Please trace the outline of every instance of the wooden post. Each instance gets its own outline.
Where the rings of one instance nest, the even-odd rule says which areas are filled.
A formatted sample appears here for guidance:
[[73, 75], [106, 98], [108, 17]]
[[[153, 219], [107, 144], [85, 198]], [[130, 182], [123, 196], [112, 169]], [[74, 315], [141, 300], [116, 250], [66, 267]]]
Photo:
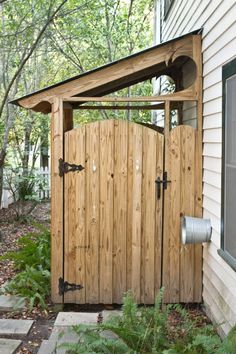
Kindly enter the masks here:
[[[162, 284], [165, 288], [164, 299], [165, 303], [170, 302], [170, 269], [169, 262], [170, 242], [168, 233], [169, 227], [169, 216], [168, 214], [170, 210], [170, 199], [169, 195], [170, 191], [168, 189], [164, 194], [163, 222], [163, 241], [162, 239], [163, 248], [162, 248], [164, 252], [162, 252], [163, 261], [162, 274]], [[164, 152], [165, 156], [164, 161], [164, 170], [169, 172], [169, 163], [168, 158], [170, 157], [165, 153], [168, 148], [169, 143], [170, 125], [170, 101], [166, 101], [165, 104], [164, 130]]]
[[[196, 87], [196, 91], [198, 96], [197, 107], [197, 121], [196, 144], [196, 173], [195, 202], [195, 217], [202, 217], [202, 178], [203, 180], [202, 159], [202, 121], [203, 110], [202, 103], [202, 63], [201, 40], [201, 35], [193, 37], [193, 54], [197, 67], [197, 75], [195, 83]], [[195, 271], [194, 274], [195, 276], [193, 281], [195, 285], [194, 290], [194, 302], [202, 302], [202, 245], [195, 245], [195, 253], [194, 257], [195, 261], [194, 267]]]
[[64, 157], [64, 131], [69, 130], [72, 126], [72, 110], [67, 108], [68, 109], [63, 110], [63, 101], [59, 98], [56, 97], [52, 105], [51, 124], [51, 298], [54, 303], [63, 303], [63, 298], [59, 295], [58, 286], [59, 277], [63, 277], [63, 248], [64, 221], [63, 223], [64, 216], [63, 205], [64, 197], [63, 178], [59, 176], [59, 171], [58, 167], [59, 159]]

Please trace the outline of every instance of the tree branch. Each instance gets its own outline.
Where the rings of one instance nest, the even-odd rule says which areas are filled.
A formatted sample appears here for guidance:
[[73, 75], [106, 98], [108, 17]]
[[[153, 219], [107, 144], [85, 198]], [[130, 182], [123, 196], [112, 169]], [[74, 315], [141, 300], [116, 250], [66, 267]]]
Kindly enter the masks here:
[[28, 53], [25, 57], [23, 55], [21, 62], [19, 66], [8, 85], [7, 89], [6, 90], [2, 101], [0, 107], [0, 116], [1, 116], [8, 97], [10, 91], [16, 79], [20, 74], [24, 66], [31, 56], [38, 44], [41, 38], [49, 25], [59, 11], [68, 0], [63, 0], [62, 2], [52, 14], [48, 19], [38, 34], [37, 38], [36, 39], [33, 43]]

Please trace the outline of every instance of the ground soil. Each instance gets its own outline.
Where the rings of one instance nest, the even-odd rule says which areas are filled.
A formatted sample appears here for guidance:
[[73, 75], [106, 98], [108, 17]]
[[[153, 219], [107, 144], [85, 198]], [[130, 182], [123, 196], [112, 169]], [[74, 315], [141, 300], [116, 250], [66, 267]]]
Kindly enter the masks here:
[[[119, 306], [87, 305], [74, 305], [70, 304], [63, 306], [54, 306], [48, 299], [48, 309], [46, 312], [35, 307], [32, 311], [14, 312], [10, 312], [0, 313], [0, 318], [30, 319], [34, 320], [34, 324], [27, 336], [20, 338], [22, 340], [22, 344], [16, 354], [36, 354], [42, 341], [49, 338], [53, 327], [54, 322], [59, 311], [96, 312], [100, 312], [104, 309], [109, 310], [119, 308]], [[31, 213], [26, 217], [20, 217], [17, 221], [15, 209], [19, 207], [13, 205], [9, 208], [0, 210], [0, 255], [2, 255], [8, 251], [17, 251], [17, 240], [23, 235], [34, 230], [35, 226], [34, 223], [37, 222], [49, 227], [50, 225], [50, 215], [49, 202], [45, 202], [37, 205]], [[197, 319], [199, 326], [204, 326], [210, 322], [203, 312], [201, 305], [196, 305], [193, 304], [184, 306], [188, 311], [191, 317]], [[13, 266], [13, 262], [5, 261], [0, 261], [0, 286], [13, 277], [15, 273]], [[170, 326], [174, 329], [179, 320], [179, 315], [173, 311], [169, 318]]]

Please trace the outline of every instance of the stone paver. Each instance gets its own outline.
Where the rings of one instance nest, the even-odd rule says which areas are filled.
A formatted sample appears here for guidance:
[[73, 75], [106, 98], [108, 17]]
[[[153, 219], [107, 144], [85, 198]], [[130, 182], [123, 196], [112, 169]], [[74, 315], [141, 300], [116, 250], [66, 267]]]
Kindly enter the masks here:
[[20, 340], [10, 339], [1, 339], [0, 337], [0, 354], [11, 354], [15, 353], [16, 349], [21, 345], [21, 341]]
[[32, 320], [11, 319], [0, 319], [0, 335], [27, 335], [34, 321]]
[[109, 320], [108, 319], [112, 316], [119, 316], [117, 315], [121, 316], [122, 315], [122, 311], [120, 310], [103, 310], [102, 313], [103, 321]]
[[54, 324], [56, 326], [72, 326], [80, 324], [92, 324], [97, 323], [97, 313], [92, 313], [72, 312], [60, 312], [58, 315], [56, 320]]
[[53, 353], [54, 348], [55, 350], [55, 346], [54, 342], [49, 343], [51, 342], [48, 340], [43, 340], [39, 349], [39, 350], [37, 354], [49, 354]]
[[[78, 335], [74, 332], [71, 327], [75, 325], [82, 324], [96, 324], [98, 313], [66, 312], [60, 312], [57, 316], [50, 338], [46, 341], [43, 341], [37, 354], [65, 354], [68, 349], [61, 347], [62, 344], [69, 343], [77, 343], [78, 339]], [[110, 315], [121, 315], [122, 311], [113, 310], [109, 311], [107, 310], [102, 312], [103, 320], [106, 321]], [[109, 339], [118, 339], [118, 336], [109, 330], [105, 330], [101, 332], [101, 337]]]
[[62, 344], [69, 343], [77, 343], [78, 339], [78, 337], [76, 333], [72, 331], [72, 327], [55, 326], [57, 327], [54, 327], [51, 335], [48, 341], [43, 341], [38, 352], [38, 354], [66, 354], [67, 350], [66, 348], [62, 346]]
[[11, 311], [17, 310], [21, 310], [25, 309], [25, 300], [26, 299], [11, 295], [0, 295], [0, 312]]

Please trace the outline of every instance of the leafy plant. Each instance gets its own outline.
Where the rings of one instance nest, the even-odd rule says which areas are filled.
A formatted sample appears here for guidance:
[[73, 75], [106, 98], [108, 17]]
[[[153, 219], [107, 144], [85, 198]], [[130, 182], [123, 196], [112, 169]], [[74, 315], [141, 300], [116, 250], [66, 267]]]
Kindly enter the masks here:
[[[75, 344], [69, 344], [65, 343], [61, 346], [67, 348], [67, 353], [73, 354], [82, 353], [99, 353], [136, 354], [140, 353], [159, 354], [236, 354], [236, 328], [232, 330], [226, 339], [222, 342], [212, 325], [199, 326], [198, 319], [192, 319], [184, 308], [180, 305], [171, 305], [164, 307], [162, 306], [163, 290], [162, 288], [156, 299], [155, 306], [138, 308], [130, 292], [124, 297], [123, 311], [121, 315], [113, 316], [105, 323], [98, 325], [82, 325], [76, 326], [72, 329], [78, 334], [78, 342]], [[178, 317], [178, 322], [174, 327], [170, 325], [169, 316], [173, 311]], [[116, 336], [104, 336], [105, 331], [111, 331]]]
[[38, 269], [30, 266], [26, 266], [25, 270], [15, 275], [14, 277], [4, 288], [5, 292], [10, 293], [15, 295], [19, 295], [28, 299], [29, 309], [31, 309], [37, 304], [44, 309], [47, 309], [46, 300], [50, 293], [50, 273], [48, 270]]
[[28, 299], [30, 309], [37, 304], [43, 308], [46, 308], [46, 299], [50, 293], [50, 232], [43, 226], [38, 224], [34, 226], [37, 227], [38, 231], [29, 233], [18, 240], [19, 250], [16, 252], [9, 252], [0, 257], [0, 260], [8, 259], [14, 261], [15, 269], [19, 271], [13, 278], [4, 288], [4, 292], [10, 293], [16, 295], [22, 296]]
[[[78, 334], [78, 343], [73, 345], [68, 344], [64, 345], [68, 348], [69, 353], [139, 353], [161, 353], [161, 351], [170, 347], [168, 341], [166, 334], [167, 332], [167, 320], [170, 308], [169, 306], [162, 309], [162, 305], [163, 289], [162, 289], [156, 299], [155, 306], [152, 308], [146, 307], [138, 308], [134, 301], [132, 294], [129, 291], [124, 298], [123, 302], [124, 302], [122, 315], [113, 316], [106, 322], [100, 325], [91, 327], [82, 325], [74, 327], [74, 331]], [[117, 337], [116, 339], [112, 338], [104, 338], [103, 333], [105, 331], [112, 331]]]

